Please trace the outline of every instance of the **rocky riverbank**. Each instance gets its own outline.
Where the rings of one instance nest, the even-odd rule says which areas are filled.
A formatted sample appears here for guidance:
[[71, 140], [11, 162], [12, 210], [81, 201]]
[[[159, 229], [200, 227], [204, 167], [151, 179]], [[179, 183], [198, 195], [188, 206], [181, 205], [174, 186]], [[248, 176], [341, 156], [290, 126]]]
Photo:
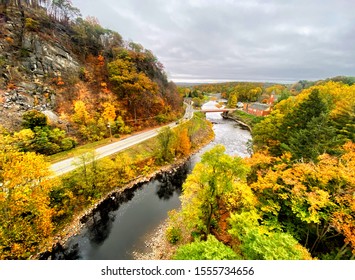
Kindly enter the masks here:
[[165, 233], [168, 226], [168, 221], [166, 220], [161, 224], [152, 232], [148, 234], [145, 238], [145, 250], [140, 252], [133, 252], [134, 260], [170, 260], [173, 255], [175, 251], [175, 247], [167, 241]]
[[101, 199], [81, 213], [75, 216], [72, 222], [54, 236], [51, 250], [46, 251], [36, 255], [31, 258], [34, 259], [51, 259], [52, 253], [58, 249], [56, 248], [64, 248], [68, 240], [72, 237], [80, 233], [84, 226], [86, 221], [90, 218], [97, 208], [108, 199], [116, 199], [125, 191], [133, 188], [138, 185], [142, 184], [147, 183], [155, 178], [159, 175], [165, 173], [174, 173], [180, 168], [187, 162], [188, 158], [183, 158], [178, 160], [171, 164], [166, 165], [155, 171], [146, 176], [141, 176], [133, 180], [122, 188], [113, 190], [106, 195]]

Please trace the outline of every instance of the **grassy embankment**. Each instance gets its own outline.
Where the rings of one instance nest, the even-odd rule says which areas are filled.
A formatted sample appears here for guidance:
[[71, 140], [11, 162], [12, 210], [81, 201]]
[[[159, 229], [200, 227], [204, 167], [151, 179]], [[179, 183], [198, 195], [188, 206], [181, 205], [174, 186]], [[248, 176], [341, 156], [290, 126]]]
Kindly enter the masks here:
[[[158, 159], [160, 144], [157, 136], [117, 154], [103, 159], [91, 161], [95, 156], [94, 152], [89, 152], [85, 155], [78, 156], [78, 162], [84, 165], [67, 174], [60, 177], [60, 183], [55, 187], [51, 193], [51, 206], [55, 213], [53, 218], [54, 226], [55, 241], [60, 241], [73, 234], [78, 228], [80, 218], [92, 209], [112, 192], [118, 192], [130, 187], [136, 182], [147, 180], [163, 169], [183, 162], [189, 156], [176, 153], [175, 157], [169, 162], [163, 162]], [[191, 120], [180, 125], [173, 130], [176, 140], [183, 129], [187, 130], [191, 145], [190, 154], [198, 150], [213, 139], [213, 132], [211, 124], [204, 119], [203, 114], [197, 113]]]
[[228, 117], [234, 119], [243, 123], [247, 125], [251, 129], [264, 118], [262, 117], [261, 117], [246, 113], [246, 112], [239, 110], [235, 110], [237, 111], [230, 112], [228, 115]]

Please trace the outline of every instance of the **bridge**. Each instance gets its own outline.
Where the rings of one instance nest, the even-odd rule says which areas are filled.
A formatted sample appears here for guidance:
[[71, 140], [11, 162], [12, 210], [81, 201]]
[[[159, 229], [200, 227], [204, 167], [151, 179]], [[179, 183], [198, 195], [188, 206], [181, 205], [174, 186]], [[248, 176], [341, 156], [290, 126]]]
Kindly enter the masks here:
[[219, 108], [212, 108], [208, 109], [196, 110], [197, 111], [205, 113], [211, 113], [220, 112], [224, 113], [234, 111], [238, 109]]

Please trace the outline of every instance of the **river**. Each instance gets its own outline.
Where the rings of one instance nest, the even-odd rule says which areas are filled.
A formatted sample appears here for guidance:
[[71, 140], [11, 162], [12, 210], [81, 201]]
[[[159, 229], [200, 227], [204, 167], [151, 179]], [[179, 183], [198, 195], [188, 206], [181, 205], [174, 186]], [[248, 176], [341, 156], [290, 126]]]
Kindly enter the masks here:
[[[247, 142], [251, 137], [250, 132], [242, 128], [234, 121], [222, 118], [220, 113], [207, 113], [206, 118], [212, 122], [215, 135], [215, 139], [198, 153], [192, 156], [186, 164], [173, 172], [162, 174], [147, 183], [136, 185], [133, 189], [127, 190], [120, 196], [114, 195], [107, 199], [95, 210], [91, 216], [83, 219], [85, 226], [79, 234], [70, 238], [64, 248], [56, 248], [52, 254], [51, 259], [73, 259], [106, 260], [133, 259], [133, 252], [144, 252], [146, 237], [166, 219], [168, 211], [179, 208], [180, 202], [181, 187], [188, 173], [190, 173], [194, 166], [200, 159], [201, 154], [217, 144], [223, 144], [226, 148], [226, 153], [243, 157], [248, 157]], [[204, 105], [205, 108], [214, 107], [217, 103], [213, 100]]]

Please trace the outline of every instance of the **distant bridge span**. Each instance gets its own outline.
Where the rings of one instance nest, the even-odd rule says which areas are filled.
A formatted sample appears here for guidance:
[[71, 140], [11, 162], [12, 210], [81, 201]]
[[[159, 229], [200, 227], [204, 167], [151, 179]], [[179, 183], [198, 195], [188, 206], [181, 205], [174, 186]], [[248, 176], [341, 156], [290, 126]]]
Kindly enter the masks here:
[[213, 108], [209, 109], [195, 110], [197, 111], [205, 113], [209, 113], [222, 112], [229, 112], [237, 110], [237, 109], [220, 108], [219, 108]]

